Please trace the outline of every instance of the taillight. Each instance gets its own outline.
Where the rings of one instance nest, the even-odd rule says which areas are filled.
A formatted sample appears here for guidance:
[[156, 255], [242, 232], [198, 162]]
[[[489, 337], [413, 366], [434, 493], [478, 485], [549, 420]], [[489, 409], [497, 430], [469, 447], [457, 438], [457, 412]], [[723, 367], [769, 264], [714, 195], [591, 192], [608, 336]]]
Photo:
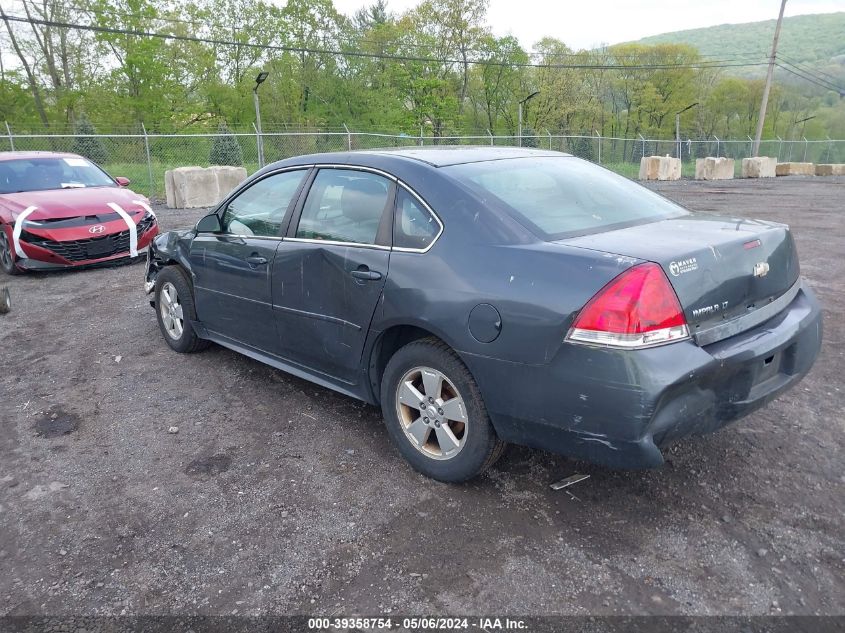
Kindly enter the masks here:
[[677, 296], [662, 269], [655, 263], [644, 263], [631, 268], [614, 279], [598, 292], [582, 309], [567, 336], [568, 341], [598, 345], [627, 348], [641, 348], [681, 340], [689, 337], [689, 330]]

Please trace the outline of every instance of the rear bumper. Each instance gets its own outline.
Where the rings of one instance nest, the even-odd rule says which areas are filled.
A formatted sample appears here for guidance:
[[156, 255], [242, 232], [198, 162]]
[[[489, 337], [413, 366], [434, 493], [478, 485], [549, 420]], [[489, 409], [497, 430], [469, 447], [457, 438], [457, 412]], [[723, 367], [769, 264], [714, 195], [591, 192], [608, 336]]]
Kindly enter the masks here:
[[690, 340], [644, 350], [616, 350], [565, 344], [550, 364], [541, 366], [515, 365], [474, 355], [465, 358], [479, 383], [497, 433], [506, 441], [540, 448], [618, 468], [644, 468], [663, 464], [660, 447], [685, 436], [712, 432], [763, 406], [799, 382], [810, 369], [819, 353], [822, 337], [821, 309], [812, 292], [805, 285], [786, 309], [753, 329], [702, 348]]

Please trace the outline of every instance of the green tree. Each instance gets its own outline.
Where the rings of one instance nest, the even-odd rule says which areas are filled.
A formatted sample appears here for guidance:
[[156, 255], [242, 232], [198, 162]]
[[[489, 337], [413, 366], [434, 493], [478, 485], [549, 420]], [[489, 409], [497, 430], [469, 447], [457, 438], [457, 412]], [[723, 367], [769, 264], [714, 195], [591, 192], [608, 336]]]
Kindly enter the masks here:
[[73, 152], [85, 157], [98, 164], [104, 164], [108, 157], [107, 151], [100, 138], [94, 136], [96, 132], [95, 128], [83, 113], [77, 120], [73, 145]]
[[243, 157], [242, 150], [236, 138], [231, 132], [225, 123], [221, 122], [218, 128], [218, 132], [213, 141], [209, 156], [209, 163], [212, 165], [218, 165], [243, 166]]
[[523, 65], [529, 61], [528, 55], [520, 46], [518, 40], [511, 36], [496, 38], [488, 34], [479, 41], [479, 58], [491, 64], [478, 65], [471, 69], [470, 78], [469, 97], [477, 114], [475, 123], [477, 127], [485, 128], [492, 133], [498, 133], [503, 124], [507, 133], [513, 134], [515, 130], [515, 114], [524, 75]]

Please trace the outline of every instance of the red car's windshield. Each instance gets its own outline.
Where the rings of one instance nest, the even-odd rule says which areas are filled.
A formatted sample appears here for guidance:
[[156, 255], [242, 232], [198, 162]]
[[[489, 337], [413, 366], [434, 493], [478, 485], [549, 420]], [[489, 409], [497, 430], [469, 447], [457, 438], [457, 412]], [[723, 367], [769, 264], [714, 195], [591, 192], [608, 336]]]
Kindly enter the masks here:
[[0, 194], [71, 188], [102, 187], [116, 187], [116, 183], [98, 167], [85, 158], [69, 156], [69, 157], [41, 157], [0, 161]]

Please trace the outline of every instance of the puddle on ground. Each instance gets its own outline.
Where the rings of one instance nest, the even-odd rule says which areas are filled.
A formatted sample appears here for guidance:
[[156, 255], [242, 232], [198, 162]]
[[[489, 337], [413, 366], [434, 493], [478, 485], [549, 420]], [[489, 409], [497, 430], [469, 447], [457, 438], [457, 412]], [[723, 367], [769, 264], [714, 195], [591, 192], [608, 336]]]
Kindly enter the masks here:
[[78, 430], [81, 421], [79, 417], [73, 413], [69, 413], [57, 408], [47, 412], [35, 422], [35, 431], [38, 436], [49, 439], [64, 436]]
[[223, 454], [216, 454], [209, 457], [199, 458], [189, 463], [185, 471], [187, 475], [200, 475], [215, 476], [227, 471], [230, 468], [232, 461], [231, 457]]

